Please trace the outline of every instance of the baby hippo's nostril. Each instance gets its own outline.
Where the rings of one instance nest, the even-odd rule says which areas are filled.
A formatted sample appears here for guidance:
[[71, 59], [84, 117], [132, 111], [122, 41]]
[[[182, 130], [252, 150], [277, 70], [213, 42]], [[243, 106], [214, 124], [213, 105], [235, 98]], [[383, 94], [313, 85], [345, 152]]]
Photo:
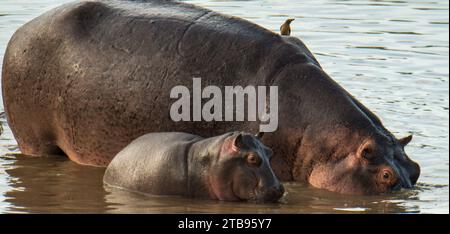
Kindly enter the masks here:
[[280, 183], [279, 185], [268, 188], [265, 194], [264, 199], [265, 201], [276, 202], [284, 195], [284, 188]]

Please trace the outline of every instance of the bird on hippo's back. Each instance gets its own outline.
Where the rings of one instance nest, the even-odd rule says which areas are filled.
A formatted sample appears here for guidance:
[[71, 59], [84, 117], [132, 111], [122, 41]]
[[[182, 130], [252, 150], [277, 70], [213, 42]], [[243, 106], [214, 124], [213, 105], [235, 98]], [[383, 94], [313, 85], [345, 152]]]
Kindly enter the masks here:
[[281, 25], [280, 30], [280, 34], [286, 36], [290, 36], [291, 32], [291, 30], [290, 26], [291, 22], [295, 20], [296, 19], [290, 18], [288, 19]]

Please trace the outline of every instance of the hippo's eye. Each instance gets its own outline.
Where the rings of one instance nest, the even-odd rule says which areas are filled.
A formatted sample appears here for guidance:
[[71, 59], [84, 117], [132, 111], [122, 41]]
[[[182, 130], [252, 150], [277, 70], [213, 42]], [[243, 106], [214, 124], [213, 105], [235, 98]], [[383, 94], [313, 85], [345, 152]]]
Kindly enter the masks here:
[[261, 162], [261, 160], [259, 156], [254, 154], [249, 154], [247, 157], [247, 163], [252, 166], [260, 166]]
[[392, 171], [388, 169], [385, 169], [381, 171], [381, 176], [382, 180], [389, 183], [393, 181], [394, 181], [394, 177]]

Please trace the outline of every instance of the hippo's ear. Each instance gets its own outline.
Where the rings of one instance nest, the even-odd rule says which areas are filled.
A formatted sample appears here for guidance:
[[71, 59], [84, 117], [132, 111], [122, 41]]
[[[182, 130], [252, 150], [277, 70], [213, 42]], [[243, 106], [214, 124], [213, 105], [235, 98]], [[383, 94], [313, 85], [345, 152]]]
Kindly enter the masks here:
[[359, 158], [363, 158], [367, 160], [371, 160], [375, 158], [374, 149], [374, 142], [371, 140], [366, 140], [359, 148], [357, 154], [357, 155]]
[[264, 136], [264, 132], [260, 132], [256, 134], [255, 133], [255, 137], [259, 139], [260, 141], [263, 136]]
[[234, 139], [233, 143], [232, 148], [234, 151], [238, 152], [245, 147], [243, 134], [239, 133]]
[[409, 136], [402, 138], [398, 140], [399, 142], [402, 146], [403, 147], [404, 147], [409, 143], [410, 143], [413, 137], [414, 136], [410, 135]]

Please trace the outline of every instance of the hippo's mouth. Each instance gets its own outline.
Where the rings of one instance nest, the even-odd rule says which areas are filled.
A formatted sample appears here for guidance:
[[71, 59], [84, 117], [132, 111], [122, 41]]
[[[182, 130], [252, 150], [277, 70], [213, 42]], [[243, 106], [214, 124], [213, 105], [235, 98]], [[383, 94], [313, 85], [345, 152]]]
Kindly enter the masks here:
[[237, 194], [239, 193], [236, 193], [234, 189], [234, 185], [233, 180], [230, 184], [231, 195], [232, 195], [234, 201], [244, 201], [248, 199], [242, 198]]
[[258, 188], [259, 180], [256, 175], [252, 175], [255, 177], [255, 184], [252, 189], [248, 192], [247, 197], [244, 198], [239, 195], [239, 193], [235, 192], [233, 184], [233, 181], [231, 184], [231, 189], [233, 196], [234, 196], [241, 201], [258, 201], [260, 200], [258, 196]]

